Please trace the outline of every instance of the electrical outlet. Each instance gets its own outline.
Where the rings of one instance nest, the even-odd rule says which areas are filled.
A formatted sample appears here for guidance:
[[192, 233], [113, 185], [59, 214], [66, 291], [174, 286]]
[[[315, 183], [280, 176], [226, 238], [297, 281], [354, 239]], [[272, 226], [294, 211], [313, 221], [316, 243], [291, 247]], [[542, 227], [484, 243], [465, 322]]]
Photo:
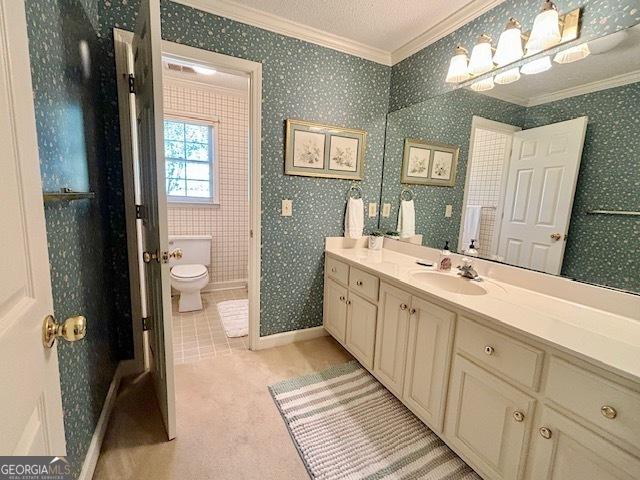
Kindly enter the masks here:
[[391, 204], [389, 203], [384, 203], [382, 209], [382, 217], [387, 218], [390, 216], [390, 212]]
[[375, 203], [369, 203], [368, 206], [368, 215], [370, 218], [378, 216], [377, 215], [377, 204]]
[[292, 216], [292, 200], [288, 199], [283, 199], [282, 201], [281, 216]]
[[450, 218], [452, 215], [452, 205], [448, 204], [445, 209], [445, 216], [446, 218]]

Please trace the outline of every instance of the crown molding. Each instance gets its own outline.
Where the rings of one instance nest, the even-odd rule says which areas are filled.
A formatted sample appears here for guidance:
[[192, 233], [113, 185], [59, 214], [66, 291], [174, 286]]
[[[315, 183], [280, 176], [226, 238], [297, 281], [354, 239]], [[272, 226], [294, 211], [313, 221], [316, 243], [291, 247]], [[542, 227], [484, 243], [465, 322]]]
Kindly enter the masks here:
[[293, 21], [250, 7], [244, 6], [230, 0], [172, 0], [173, 2], [243, 23], [325, 47], [385, 65], [391, 66], [391, 53], [380, 49], [376, 48]]
[[391, 53], [391, 64], [394, 65], [405, 59], [453, 32], [505, 1], [505, 0], [473, 0], [450, 15], [436, 25], [415, 38]]
[[640, 81], [640, 70], [630, 72], [605, 79], [592, 82], [558, 91], [553, 93], [532, 98], [527, 102], [527, 106], [535, 106], [577, 96], [596, 92], [630, 84], [635, 83]]

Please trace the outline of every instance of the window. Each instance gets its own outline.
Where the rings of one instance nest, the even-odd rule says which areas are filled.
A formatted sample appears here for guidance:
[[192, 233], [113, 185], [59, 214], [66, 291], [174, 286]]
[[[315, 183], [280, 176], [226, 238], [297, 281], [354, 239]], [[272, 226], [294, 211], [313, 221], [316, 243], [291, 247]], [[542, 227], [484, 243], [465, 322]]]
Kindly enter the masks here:
[[173, 202], [204, 203], [217, 203], [216, 181], [214, 168], [214, 128], [209, 124], [173, 119], [164, 119], [164, 140], [166, 167], [166, 188], [168, 201]]

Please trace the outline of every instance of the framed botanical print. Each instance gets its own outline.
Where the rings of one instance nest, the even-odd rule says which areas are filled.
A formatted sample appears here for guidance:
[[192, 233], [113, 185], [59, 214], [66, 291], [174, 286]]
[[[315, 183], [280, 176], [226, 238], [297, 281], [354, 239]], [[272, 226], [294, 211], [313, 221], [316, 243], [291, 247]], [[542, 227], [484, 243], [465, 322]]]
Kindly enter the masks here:
[[412, 184], [442, 186], [451, 187], [455, 185], [459, 146], [405, 138], [401, 179], [401, 183]]
[[298, 120], [288, 119], [286, 123], [285, 174], [294, 175], [361, 180], [364, 174], [364, 160], [367, 134], [365, 131]]

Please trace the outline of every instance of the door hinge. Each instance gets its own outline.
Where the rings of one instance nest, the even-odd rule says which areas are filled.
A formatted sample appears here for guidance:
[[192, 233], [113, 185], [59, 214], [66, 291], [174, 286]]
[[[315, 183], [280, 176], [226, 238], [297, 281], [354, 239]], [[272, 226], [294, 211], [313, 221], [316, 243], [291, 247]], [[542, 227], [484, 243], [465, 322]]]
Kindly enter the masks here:
[[129, 74], [128, 77], [128, 81], [129, 93], [133, 93], [134, 94], [136, 93], [135, 86], [135, 78], [134, 74]]
[[151, 330], [151, 325], [152, 317], [144, 317], [140, 320], [142, 320], [142, 329], [143, 331], [147, 331]]
[[136, 204], [136, 219], [145, 219], [146, 217], [146, 209], [144, 205], [140, 205]]

